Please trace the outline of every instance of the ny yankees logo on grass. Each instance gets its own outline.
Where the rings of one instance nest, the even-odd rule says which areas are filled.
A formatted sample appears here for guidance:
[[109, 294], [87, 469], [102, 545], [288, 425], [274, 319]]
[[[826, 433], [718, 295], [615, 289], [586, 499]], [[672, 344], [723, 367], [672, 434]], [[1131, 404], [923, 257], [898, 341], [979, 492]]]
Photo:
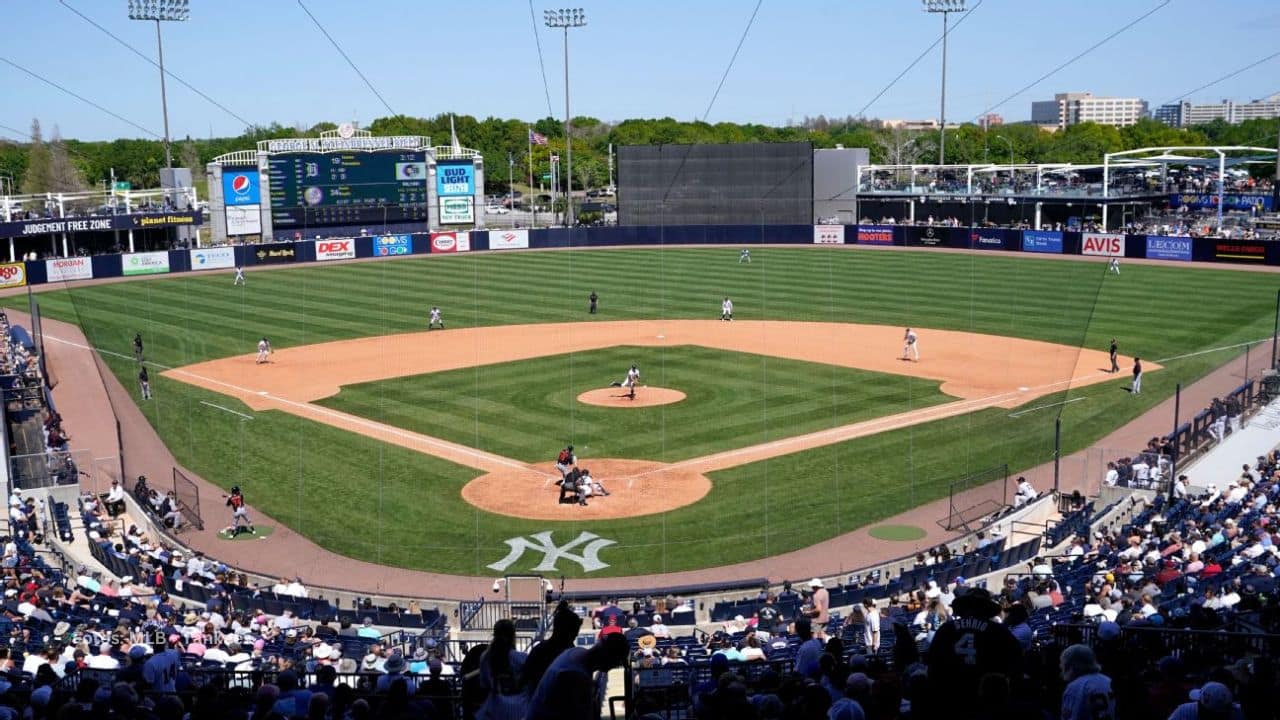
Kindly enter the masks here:
[[[542, 561], [531, 570], [538, 571], [556, 571], [558, 561], [563, 558], [577, 563], [582, 567], [584, 572], [592, 572], [609, 567], [609, 564], [602, 562], [597, 555], [604, 548], [617, 542], [602, 538], [593, 533], [584, 531], [579, 534], [577, 538], [562, 546], [557, 546], [552, 539], [552, 530], [531, 534], [532, 540], [523, 536], [508, 539], [504, 541], [510, 548], [510, 552], [500, 561], [487, 565], [492, 569], [499, 572], [504, 571], [518, 561], [526, 550], [541, 552], [543, 556]], [[581, 555], [571, 552], [580, 545], [584, 545]]]

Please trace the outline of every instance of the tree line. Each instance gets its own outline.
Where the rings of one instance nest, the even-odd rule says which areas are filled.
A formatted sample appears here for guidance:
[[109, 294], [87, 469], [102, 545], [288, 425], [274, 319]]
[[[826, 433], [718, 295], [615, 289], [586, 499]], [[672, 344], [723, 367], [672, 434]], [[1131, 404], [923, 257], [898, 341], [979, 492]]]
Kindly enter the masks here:
[[[573, 121], [574, 189], [601, 187], [608, 183], [608, 147], [626, 145], [811, 141], [816, 148], [869, 147], [873, 163], [922, 164], [937, 162], [939, 131], [910, 131], [859, 118], [830, 119], [820, 116], [787, 126], [650, 119], [630, 119], [615, 123], [579, 116]], [[1055, 133], [1024, 123], [984, 127], [968, 124], [946, 131], [947, 163], [1100, 163], [1104, 153], [1150, 146], [1183, 145], [1275, 145], [1280, 120], [1252, 120], [1234, 126], [1221, 121], [1186, 129], [1171, 128], [1149, 118], [1124, 129], [1085, 122]], [[20, 193], [69, 192], [103, 186], [112, 177], [139, 187], [157, 187], [165, 152], [162, 141], [124, 138], [110, 141], [84, 141], [61, 138], [56, 126], [47, 141], [36, 119], [28, 142], [0, 141], [0, 177], [7, 177]], [[509, 166], [516, 185], [527, 186], [531, 169], [536, 187], [550, 171], [550, 155], [564, 153], [564, 126], [559, 120], [548, 117], [533, 121], [461, 115], [452, 117], [460, 144], [483, 153], [488, 190], [506, 191]], [[323, 122], [307, 128], [277, 124], [249, 127], [238, 136], [202, 139], [189, 137], [173, 141], [175, 165], [190, 168], [198, 183], [204, 176], [204, 165], [219, 154], [253, 148], [258, 140], [313, 136], [337, 125]], [[450, 143], [450, 114], [426, 118], [401, 115], [379, 118], [366, 127], [375, 135], [424, 135], [436, 146]], [[535, 145], [530, 160], [527, 130], [531, 129], [547, 138], [547, 145]], [[1263, 176], [1274, 170], [1260, 166], [1253, 170]]]

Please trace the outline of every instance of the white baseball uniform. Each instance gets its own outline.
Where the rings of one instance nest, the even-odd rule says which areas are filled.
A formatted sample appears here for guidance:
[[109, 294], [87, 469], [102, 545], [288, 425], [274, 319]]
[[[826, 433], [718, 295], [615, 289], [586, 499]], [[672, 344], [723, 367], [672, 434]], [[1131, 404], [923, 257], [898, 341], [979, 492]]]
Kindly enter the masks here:
[[749, 263], [751, 262], [751, 258], [749, 249], [743, 248], [740, 254], [739, 262], [740, 264], [744, 262]]
[[917, 363], [920, 358], [918, 347], [918, 338], [914, 330], [906, 332], [904, 338], [903, 359], [907, 359], [911, 355]]
[[438, 324], [442, 329], [445, 327], [441, 315], [441, 310], [437, 307], [433, 307], [430, 312], [428, 328], [429, 330]]
[[256, 363], [266, 363], [271, 352], [271, 348], [270, 344], [265, 338], [259, 341], [257, 347], [258, 353]]
[[727, 298], [722, 303], [722, 314], [721, 319], [731, 321], [733, 313], [733, 302]]
[[640, 376], [638, 369], [634, 367], [628, 370], [626, 378], [623, 383], [623, 387], [633, 387], [638, 384]]
[[1116, 274], [1120, 274], [1120, 270], [1118, 258], [1113, 257], [1110, 261], [1109, 266], [1109, 272]]
[[243, 268], [239, 267], [235, 267], [235, 277], [232, 285], [245, 285], [245, 279], [244, 275]]

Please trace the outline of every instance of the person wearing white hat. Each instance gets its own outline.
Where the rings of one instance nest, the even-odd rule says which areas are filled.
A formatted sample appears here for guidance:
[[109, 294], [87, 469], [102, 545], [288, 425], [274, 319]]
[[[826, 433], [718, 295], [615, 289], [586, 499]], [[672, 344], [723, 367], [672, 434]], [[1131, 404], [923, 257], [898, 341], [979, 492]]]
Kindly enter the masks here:
[[830, 601], [828, 592], [820, 578], [814, 578], [808, 583], [812, 593], [810, 602], [811, 606], [809, 614], [816, 626], [815, 630], [820, 632], [830, 618], [829, 611]]
[[657, 638], [670, 638], [670, 628], [663, 623], [661, 615], [655, 613], [652, 617], [649, 629], [653, 636]]

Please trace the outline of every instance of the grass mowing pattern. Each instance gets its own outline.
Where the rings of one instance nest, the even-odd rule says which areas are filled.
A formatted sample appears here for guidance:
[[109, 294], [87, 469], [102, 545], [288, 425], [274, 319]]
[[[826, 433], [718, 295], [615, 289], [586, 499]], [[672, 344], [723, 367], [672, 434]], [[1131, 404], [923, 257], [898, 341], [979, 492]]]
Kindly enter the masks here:
[[[672, 462], [933, 405], [954, 399], [940, 392], [937, 383], [908, 377], [694, 346], [662, 348], [621, 346], [605, 349], [345, 386], [338, 395], [319, 401], [323, 406], [529, 462], [549, 462], [566, 443], [576, 443], [579, 457], [640, 459]], [[672, 405], [647, 408], [606, 408], [577, 403], [577, 395], [622, 377], [633, 362], [640, 366], [644, 382], [685, 391], [687, 399]], [[768, 407], [769, 424], [760, 422], [761, 407]]]
[[[1271, 329], [1276, 278], [1272, 274], [1127, 264], [1121, 277], [1104, 277], [1105, 264], [990, 255], [821, 248], [758, 249], [751, 265], [738, 265], [736, 249], [674, 248], [419, 258], [251, 273], [246, 288], [232, 288], [232, 273], [192, 274], [40, 295], [46, 315], [79, 323], [95, 346], [128, 356], [133, 332], [143, 331], [149, 359], [170, 367], [250, 351], [259, 336], [268, 334], [276, 347], [423, 329], [427, 307], [440, 304], [450, 327], [537, 322], [589, 321], [585, 297], [594, 289], [601, 295], [601, 321], [634, 318], [714, 318], [724, 294], [734, 298], [737, 318], [907, 324], [1031, 338], [1098, 348], [1118, 336], [1122, 351], [1158, 359], [1265, 337]], [[460, 500], [458, 490], [475, 473], [443, 461], [290, 416], [268, 411], [250, 423], [199, 404], [202, 399], [247, 411], [223, 396], [153, 375], [156, 398], [142, 408], [182, 463], [223, 487], [241, 483], [255, 505], [329, 549], [363, 559], [414, 568], [481, 574], [507, 551], [502, 539], [552, 528], [561, 544], [587, 529], [619, 542], [601, 554], [612, 566], [596, 575], [622, 575], [706, 567], [784, 552], [863, 526], [946, 494], [946, 479], [1008, 461], [1012, 473], [1051, 458], [1054, 409], [1008, 419], [1008, 411], [992, 409], [718, 472], [711, 494], [695, 506], [654, 517], [603, 523], [532, 523], [481, 513]], [[1188, 383], [1239, 353], [1231, 350], [1180, 360], [1147, 377], [1142, 397], [1119, 391], [1125, 379], [1083, 390], [1089, 400], [1062, 406], [1064, 450], [1077, 450], [1169, 396], [1176, 382]], [[789, 431], [769, 405], [742, 409], [743, 420]], [[125, 387], [135, 387], [132, 361], [106, 357]], [[1037, 399], [1037, 406], [1083, 395], [1070, 391]], [[528, 553], [511, 571], [528, 571], [541, 557]], [[829, 391], [812, 417], [833, 414]], [[832, 558], [832, 564], [852, 568], [864, 564], [857, 558]], [[560, 572], [580, 575], [577, 564], [561, 562]], [[473, 387], [458, 387], [458, 396], [475, 399]], [[26, 299], [11, 299], [7, 304], [22, 310]], [[829, 384], [834, 369], [820, 365]], [[472, 417], [472, 434], [485, 434]]]

